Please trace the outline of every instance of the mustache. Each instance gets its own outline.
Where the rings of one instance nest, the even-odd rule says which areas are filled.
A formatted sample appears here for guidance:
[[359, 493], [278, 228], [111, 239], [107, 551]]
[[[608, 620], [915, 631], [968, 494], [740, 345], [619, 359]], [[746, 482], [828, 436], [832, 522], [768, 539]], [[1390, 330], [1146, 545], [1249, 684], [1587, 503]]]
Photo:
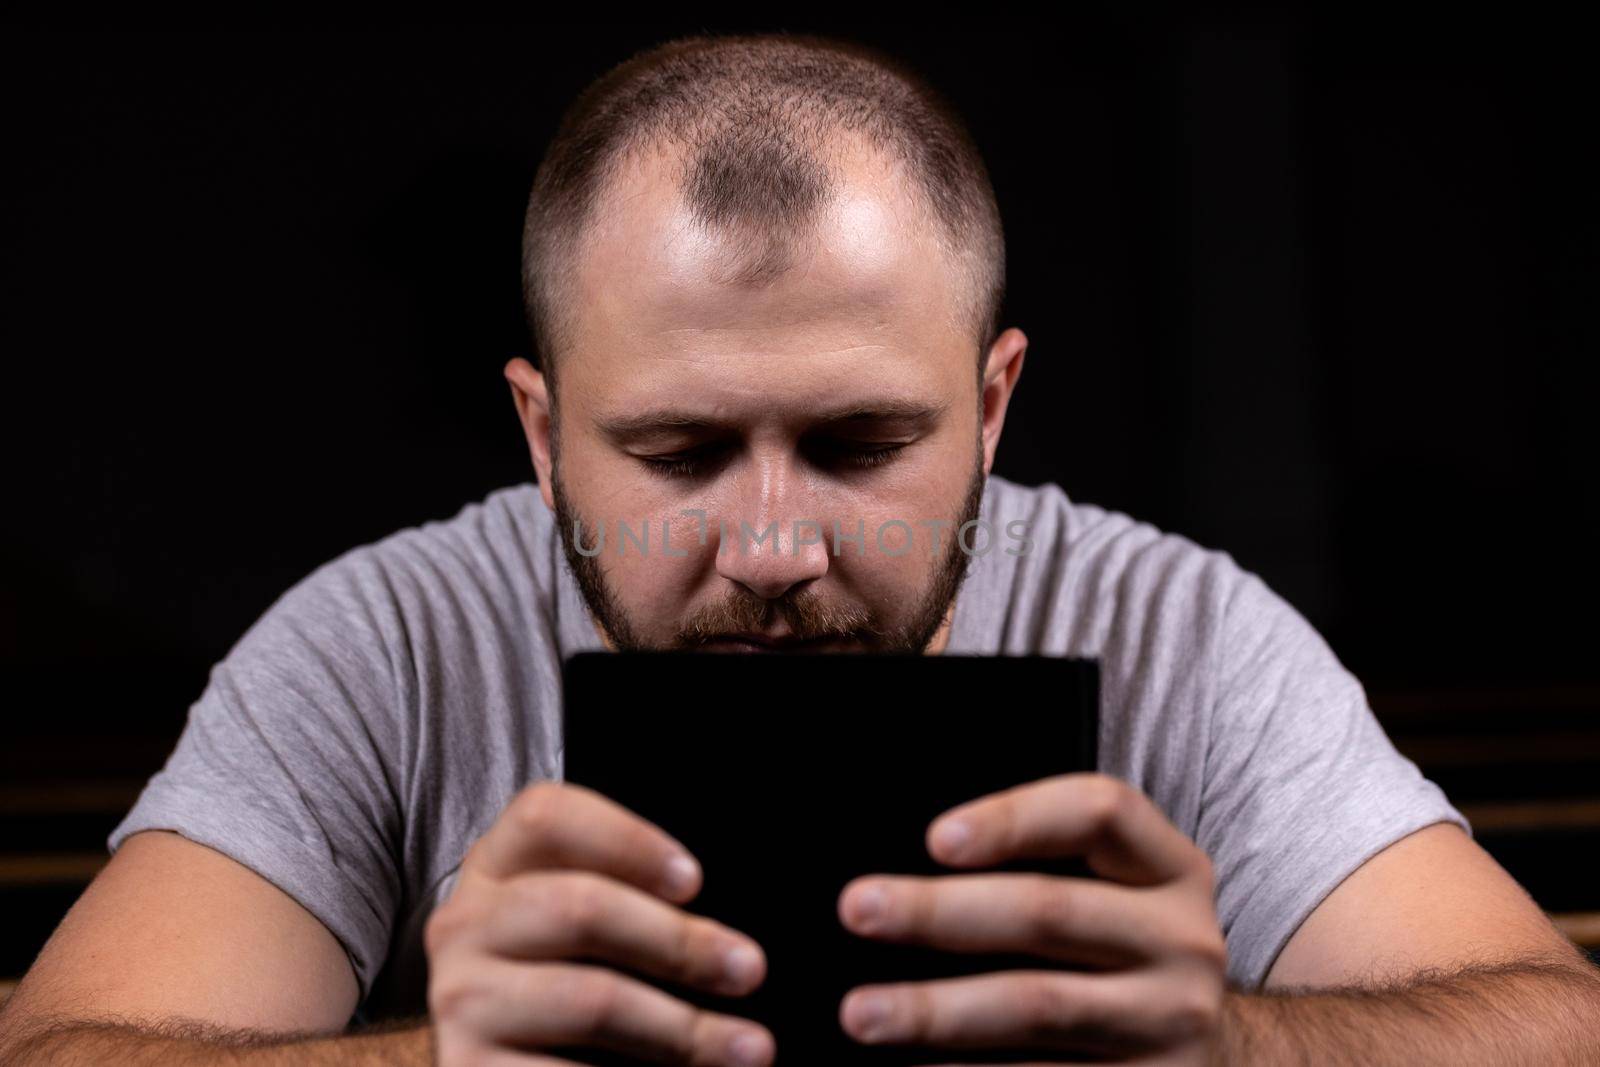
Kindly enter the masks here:
[[775, 618], [781, 617], [795, 638], [802, 640], [881, 639], [885, 634], [865, 609], [828, 603], [815, 591], [805, 589], [771, 600], [764, 599], [746, 591], [735, 591], [718, 603], [696, 611], [678, 630], [678, 642], [687, 645], [696, 645], [743, 632], [763, 631], [771, 627]]

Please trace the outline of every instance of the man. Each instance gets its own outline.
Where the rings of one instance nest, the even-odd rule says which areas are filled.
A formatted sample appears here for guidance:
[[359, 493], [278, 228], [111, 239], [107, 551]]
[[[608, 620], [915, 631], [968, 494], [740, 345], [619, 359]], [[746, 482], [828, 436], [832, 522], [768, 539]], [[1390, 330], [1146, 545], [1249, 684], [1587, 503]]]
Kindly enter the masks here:
[[[580, 649], [674, 648], [1090, 655], [1103, 665], [1102, 773], [1050, 778], [965, 804], [928, 827], [929, 852], [952, 868], [939, 878], [864, 876], [840, 894], [839, 919], [858, 935], [1095, 964], [855, 989], [840, 1006], [840, 1025], [865, 1044], [920, 1041], [978, 1061], [987, 1047], [1030, 1045], [1043, 1063], [1099, 1053], [1139, 1063], [1593, 1062], [1600, 981], [1522, 889], [1472, 841], [1460, 812], [1386, 741], [1356, 682], [1302, 617], [1229, 557], [1105, 510], [989, 475], [1028, 342], [1020, 329], [998, 330], [1004, 243], [984, 167], [957, 121], [917, 79], [878, 54], [809, 37], [680, 40], [632, 59], [593, 85], [570, 110], [536, 178], [525, 229], [526, 298], [542, 369], [517, 358], [505, 370], [538, 477], [437, 522], [349, 551], [286, 592], [215, 669], [174, 755], [110, 839], [114, 858], [67, 917], [6, 1009], [2, 1042], [17, 1062], [574, 1062], [539, 1050], [605, 1048], [668, 1064], [770, 1064], [773, 1035], [736, 1015], [696, 1010], [667, 990], [671, 982], [742, 994], [764, 979], [762, 947], [738, 931], [686, 912], [702, 873], [677, 842], [601, 795], [561, 781], [559, 663]], [[1087, 855], [1100, 880], [982, 873], [1011, 856]], [[664, 528], [670, 549], [612, 551], [623, 524]], [[976, 524], [1026, 532], [1028, 551], [978, 550]], [[355, 1015], [399, 1021], [343, 1034]], [[750, 550], [746, 529], [776, 538]]]

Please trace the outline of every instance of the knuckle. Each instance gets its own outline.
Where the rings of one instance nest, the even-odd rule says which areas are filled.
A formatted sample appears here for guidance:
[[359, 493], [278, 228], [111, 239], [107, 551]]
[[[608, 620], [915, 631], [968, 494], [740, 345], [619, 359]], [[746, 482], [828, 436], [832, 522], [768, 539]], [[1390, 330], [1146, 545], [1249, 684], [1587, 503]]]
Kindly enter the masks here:
[[673, 1030], [669, 1039], [671, 1050], [676, 1057], [686, 1063], [714, 1062], [710, 1060], [702, 1060], [696, 1056], [697, 1052], [715, 1057], [726, 1043], [727, 1026], [725, 1018], [704, 1009], [692, 1008], [686, 1026], [680, 1030]]
[[1214, 893], [1216, 885], [1216, 873], [1215, 864], [1210, 855], [1197, 848], [1197, 857], [1195, 861], [1195, 877], [1210, 893]]
[[1170, 999], [1168, 1017], [1173, 1037], [1180, 1040], [1200, 1036], [1212, 1031], [1220, 1022], [1221, 1006], [1220, 999], [1208, 984], [1196, 982], [1185, 983], [1184, 990]]
[[441, 1020], [460, 1020], [469, 1016], [481, 992], [468, 974], [459, 969], [441, 969], [432, 976], [428, 986], [427, 998], [430, 1014]]
[[1185, 947], [1184, 956], [1200, 965], [1207, 972], [1219, 972], [1224, 971], [1229, 959], [1225, 940], [1217, 930], [1194, 939]]
[[552, 921], [558, 924], [566, 937], [581, 947], [592, 947], [605, 923], [608, 911], [606, 886], [600, 878], [586, 872], [572, 872], [548, 882], [549, 891], [542, 903], [548, 910]]
[[429, 957], [433, 957], [454, 940], [471, 924], [468, 907], [458, 899], [451, 899], [442, 904], [429, 915], [424, 927], [424, 948]]
[[911, 934], [916, 935], [932, 930], [938, 925], [941, 917], [941, 899], [937, 891], [928, 883], [914, 879], [898, 880], [890, 879], [877, 884], [886, 900], [886, 908], [875, 920], [875, 928], [887, 935]]
[[436, 908], [429, 916], [424, 925], [424, 946], [426, 954], [431, 957], [438, 953], [441, 947], [454, 938], [452, 907], [447, 903]]
[[548, 914], [552, 909], [552, 884], [551, 875], [544, 871], [536, 871], [514, 877], [502, 883], [500, 890], [503, 907], [522, 909], [535, 914]]
[[908, 1032], [924, 1039], [941, 1040], [948, 1035], [940, 1029], [941, 1015], [934, 1001], [935, 992], [924, 983], [913, 983], [890, 993], [890, 999], [894, 1012], [902, 1016]]
[[672, 940], [668, 948], [670, 965], [680, 980], [692, 982], [703, 977], [715, 976], [719, 969], [712, 957], [713, 947], [717, 942], [717, 936], [711, 923], [682, 914], [674, 924]]
[[1102, 825], [1113, 822], [1121, 812], [1127, 801], [1128, 791], [1124, 783], [1110, 775], [1100, 774], [1094, 778], [1095, 785], [1089, 798], [1089, 808], [1096, 823]]
[[1039, 977], [1019, 980], [1015, 994], [1027, 1038], [1032, 1041], [1044, 1041], [1064, 1032], [1071, 1013], [1061, 988], [1057, 983]]
[[1202, 908], [1186, 897], [1176, 902], [1171, 910], [1166, 913], [1170, 923], [1165, 932], [1165, 954], [1174, 960], [1178, 966], [1198, 980], [1204, 980], [1225, 970], [1228, 960], [1227, 942], [1211, 907]]
[[1027, 911], [1029, 918], [1029, 933], [1034, 939], [1047, 945], [1071, 941], [1081, 918], [1080, 902], [1070, 890], [1045, 878], [1034, 879], [1030, 892], [1031, 903]]
[[561, 784], [550, 781], [539, 781], [524, 788], [511, 802], [509, 813], [519, 828], [526, 833], [537, 836], [548, 832], [557, 820], [561, 799]]
[[579, 1031], [591, 1037], [604, 1033], [611, 1028], [620, 1003], [621, 985], [619, 977], [603, 968], [568, 968], [562, 982], [562, 999], [564, 1009]]

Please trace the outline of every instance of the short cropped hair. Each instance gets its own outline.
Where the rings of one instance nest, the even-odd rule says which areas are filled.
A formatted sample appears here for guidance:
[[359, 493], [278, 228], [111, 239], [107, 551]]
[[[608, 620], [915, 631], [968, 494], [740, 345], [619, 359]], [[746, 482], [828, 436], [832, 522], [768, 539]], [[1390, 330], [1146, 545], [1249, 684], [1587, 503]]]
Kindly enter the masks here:
[[557, 355], [567, 340], [563, 296], [572, 277], [584, 231], [614, 176], [631, 157], [653, 149], [674, 148], [680, 160], [679, 190], [697, 223], [735, 238], [738, 250], [722, 279], [733, 284], [760, 284], [787, 270], [795, 243], [805, 236], [836, 189], [828, 161], [840, 135], [856, 137], [902, 164], [926, 216], [969, 289], [966, 306], [953, 310], [954, 321], [966, 323], [978, 348], [979, 374], [988, 345], [997, 334], [1005, 284], [1005, 241], [992, 184], [978, 149], [956, 111], [908, 66], [874, 48], [814, 35], [767, 33], [680, 38], [652, 47], [615, 66], [584, 90], [565, 113], [536, 173], [525, 216], [522, 256], [524, 306], [536, 358], [548, 379], [553, 399]]

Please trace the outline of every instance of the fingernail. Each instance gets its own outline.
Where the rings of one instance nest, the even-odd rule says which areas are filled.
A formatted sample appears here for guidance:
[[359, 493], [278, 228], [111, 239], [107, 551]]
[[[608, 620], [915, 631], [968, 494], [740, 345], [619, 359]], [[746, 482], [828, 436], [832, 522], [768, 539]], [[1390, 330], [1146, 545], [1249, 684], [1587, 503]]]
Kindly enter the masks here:
[[744, 1031], [733, 1039], [729, 1047], [729, 1054], [732, 1061], [738, 1067], [764, 1067], [769, 1058], [768, 1043], [765, 1035], [755, 1031]]
[[854, 925], [863, 929], [870, 929], [876, 925], [886, 912], [886, 893], [881, 886], [872, 885], [854, 895], [852, 910]]
[[846, 1010], [852, 1029], [858, 1037], [870, 1040], [879, 1037], [885, 1028], [890, 1008], [887, 997], [880, 994], [861, 994], [852, 999]]
[[958, 855], [971, 838], [971, 829], [968, 823], [959, 819], [954, 819], [940, 824], [934, 832], [933, 842], [937, 850], [949, 856]]
[[730, 947], [723, 953], [723, 971], [726, 985], [742, 989], [752, 984], [758, 976], [761, 966], [760, 954], [752, 947], [742, 943]]
[[675, 895], [686, 893], [693, 889], [697, 874], [697, 863], [687, 855], [679, 854], [668, 861], [665, 877], [667, 889]]

